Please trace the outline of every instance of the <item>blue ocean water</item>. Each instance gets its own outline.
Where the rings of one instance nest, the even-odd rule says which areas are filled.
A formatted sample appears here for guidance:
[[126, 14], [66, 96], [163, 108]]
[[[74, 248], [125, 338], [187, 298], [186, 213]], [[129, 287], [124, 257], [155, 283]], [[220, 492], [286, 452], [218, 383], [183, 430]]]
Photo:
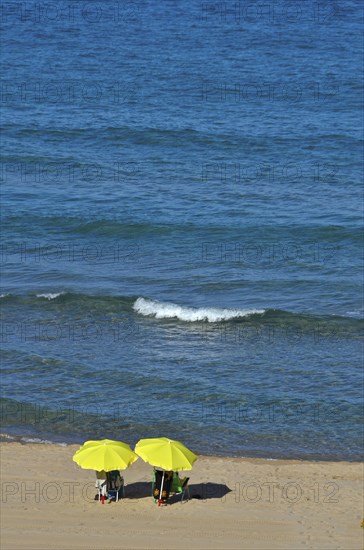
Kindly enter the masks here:
[[362, 187], [362, 3], [356, 0], [336, 2], [203, 2], [198, 0], [122, 2], [84, 2], [65, 0], [50, 3], [9, 2], [2, 5], [2, 198], [1, 391], [3, 436], [71, 442], [102, 436], [134, 443], [141, 437], [164, 435], [182, 440], [197, 452], [229, 455], [359, 460], [362, 452], [363, 421]]

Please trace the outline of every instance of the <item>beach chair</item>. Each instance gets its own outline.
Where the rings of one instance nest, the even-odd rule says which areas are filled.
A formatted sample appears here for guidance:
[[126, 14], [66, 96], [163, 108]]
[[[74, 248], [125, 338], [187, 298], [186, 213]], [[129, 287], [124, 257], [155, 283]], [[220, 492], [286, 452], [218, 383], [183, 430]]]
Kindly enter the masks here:
[[188, 500], [190, 497], [189, 489], [188, 484], [189, 478], [187, 477], [180, 479], [178, 472], [174, 472], [173, 477], [171, 489], [171, 493], [175, 494], [176, 495], [181, 494], [181, 504], [183, 501], [186, 494]]
[[96, 471], [96, 481], [95, 486], [98, 490], [98, 500], [102, 502], [103, 505], [106, 496], [107, 499], [107, 473], [104, 471]]
[[158, 502], [158, 507], [162, 504], [167, 504], [171, 488], [172, 480], [173, 476], [173, 472], [163, 471], [153, 469], [152, 494], [155, 502]]
[[118, 503], [119, 498], [125, 497], [125, 493], [124, 480], [119, 471], [115, 470], [107, 473], [107, 495], [110, 501], [114, 500]]

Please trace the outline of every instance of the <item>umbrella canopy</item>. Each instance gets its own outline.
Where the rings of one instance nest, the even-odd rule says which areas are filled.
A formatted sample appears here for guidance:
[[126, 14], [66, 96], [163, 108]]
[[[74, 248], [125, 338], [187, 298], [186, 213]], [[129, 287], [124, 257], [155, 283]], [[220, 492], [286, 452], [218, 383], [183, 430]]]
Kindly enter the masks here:
[[173, 470], [177, 471], [182, 470], [191, 470], [193, 464], [198, 457], [184, 445], [181, 442], [163, 437], [159, 438], [141, 439], [137, 444], [134, 451], [146, 462], [152, 465], [169, 471]]
[[126, 469], [139, 458], [132, 450], [128, 444], [107, 439], [97, 441], [87, 441], [77, 450], [72, 459], [82, 468], [108, 472], [114, 470]]

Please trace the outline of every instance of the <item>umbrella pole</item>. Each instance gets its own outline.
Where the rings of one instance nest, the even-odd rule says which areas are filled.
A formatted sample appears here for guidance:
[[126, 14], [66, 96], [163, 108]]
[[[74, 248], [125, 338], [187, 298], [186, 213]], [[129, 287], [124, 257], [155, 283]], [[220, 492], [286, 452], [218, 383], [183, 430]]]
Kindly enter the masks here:
[[165, 472], [164, 470], [163, 473], [162, 479], [160, 492], [158, 505], [159, 507], [162, 501], [162, 496], [164, 480]]

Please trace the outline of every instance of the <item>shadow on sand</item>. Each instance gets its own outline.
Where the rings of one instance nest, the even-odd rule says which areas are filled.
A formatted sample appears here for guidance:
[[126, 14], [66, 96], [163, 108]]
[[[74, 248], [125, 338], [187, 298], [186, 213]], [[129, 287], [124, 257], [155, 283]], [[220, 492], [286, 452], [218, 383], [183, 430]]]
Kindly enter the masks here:
[[[206, 500], [215, 499], [221, 499], [232, 490], [227, 485], [218, 483], [208, 482], [209, 483], [190, 484], [189, 487], [190, 499]], [[126, 485], [125, 490], [126, 499], [137, 499], [149, 497], [150, 499], [152, 496], [152, 482], [137, 482]], [[181, 500], [181, 495], [175, 495], [170, 498], [169, 503], [172, 504]], [[184, 499], [187, 500], [187, 494]]]

